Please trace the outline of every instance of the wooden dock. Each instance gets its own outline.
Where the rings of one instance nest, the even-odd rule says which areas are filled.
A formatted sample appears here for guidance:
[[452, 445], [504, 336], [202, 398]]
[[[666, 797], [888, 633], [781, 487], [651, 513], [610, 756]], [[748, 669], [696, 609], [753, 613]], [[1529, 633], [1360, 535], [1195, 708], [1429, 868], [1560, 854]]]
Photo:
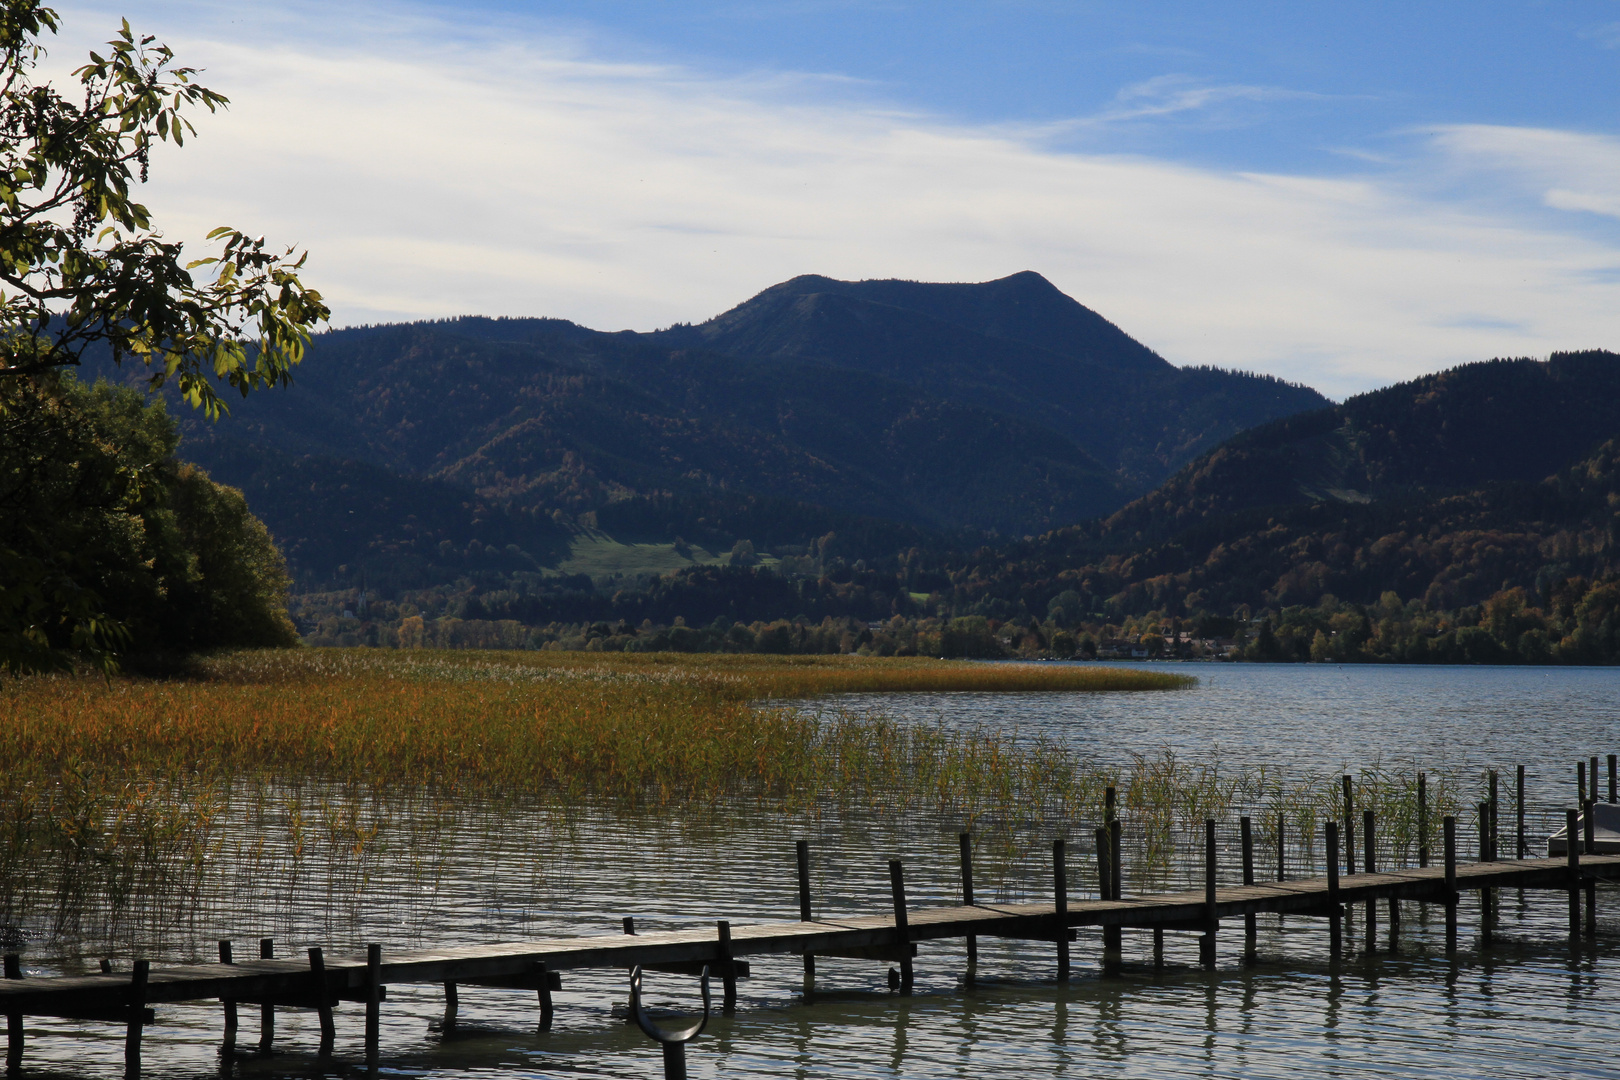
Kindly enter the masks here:
[[[535, 991], [542, 1026], [550, 1026], [553, 993], [565, 973], [590, 969], [710, 972], [724, 983], [727, 1005], [734, 1004], [736, 979], [748, 976], [748, 956], [796, 955], [804, 958], [806, 989], [813, 985], [816, 956], [890, 963], [890, 986], [908, 993], [920, 944], [965, 939], [970, 973], [979, 936], [1052, 942], [1057, 952], [1059, 979], [1069, 978], [1069, 947], [1081, 927], [1102, 927], [1103, 963], [1118, 952], [1121, 927], [1155, 931], [1156, 957], [1166, 929], [1200, 932], [1202, 962], [1215, 967], [1215, 937], [1224, 921], [1242, 918], [1252, 951], [1255, 915], [1266, 913], [1323, 918], [1333, 956], [1341, 951], [1341, 924], [1347, 905], [1366, 905], [1369, 941], [1384, 902], [1388, 931], [1398, 933], [1401, 902], [1427, 902], [1445, 907], [1449, 946], [1455, 948], [1458, 898], [1465, 891], [1481, 892], [1481, 937], [1488, 942], [1495, 911], [1491, 889], [1541, 889], [1568, 892], [1571, 936], [1577, 937], [1593, 930], [1596, 882], [1620, 880], [1620, 855], [1583, 855], [1577, 843], [1562, 857], [1494, 860], [1494, 836], [1482, 844], [1483, 861], [1457, 864], [1454, 821], [1447, 819], [1444, 865], [1378, 872], [1369, 854], [1362, 872], [1340, 872], [1337, 824], [1327, 825], [1328, 876], [1256, 883], [1244, 819], [1244, 885], [1220, 885], [1216, 879], [1215, 822], [1207, 822], [1206, 882], [1201, 890], [1126, 898], [1119, 894], [1117, 830], [1098, 830], [1100, 899], [1068, 901], [1064, 844], [1054, 843], [1054, 899], [1049, 903], [997, 904], [973, 902], [970, 845], [963, 839], [963, 904], [908, 909], [901, 864], [890, 863], [893, 910], [883, 914], [833, 918], [811, 917], [807, 845], [799, 843], [800, 921], [747, 925], [716, 924], [715, 929], [638, 933], [628, 919], [623, 934], [535, 940], [452, 949], [388, 953], [373, 944], [363, 957], [328, 957], [318, 948], [299, 958], [273, 958], [271, 942], [261, 942], [260, 957], [238, 960], [222, 941], [221, 962], [157, 967], [137, 960], [131, 972], [64, 977], [23, 978], [17, 956], [7, 956], [0, 1005], [8, 1020], [8, 1073], [22, 1069], [25, 1017], [60, 1017], [116, 1023], [126, 1028], [126, 1067], [133, 1076], [140, 1068], [142, 1028], [155, 1020], [154, 1007], [181, 1001], [221, 1000], [227, 1053], [235, 1049], [240, 1007], [259, 1005], [259, 1047], [270, 1050], [276, 1006], [314, 1009], [320, 1013], [323, 1053], [331, 1052], [334, 1007], [339, 1001], [365, 1002], [367, 1059], [376, 1062], [380, 1008], [389, 984], [444, 984], [448, 1022], [453, 1024], [460, 984]], [[1570, 811], [1570, 836], [1579, 835]]]

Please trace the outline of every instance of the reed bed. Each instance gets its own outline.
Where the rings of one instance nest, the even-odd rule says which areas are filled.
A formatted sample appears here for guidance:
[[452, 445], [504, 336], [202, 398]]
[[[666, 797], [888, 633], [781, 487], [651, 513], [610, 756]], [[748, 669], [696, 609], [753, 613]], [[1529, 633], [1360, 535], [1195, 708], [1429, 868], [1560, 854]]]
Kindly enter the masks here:
[[[806, 820], [897, 820], [934, 833], [970, 827], [995, 839], [991, 862], [1010, 868], [1056, 834], [1071, 835], [1082, 853], [1103, 817], [1104, 789], [1116, 786], [1129, 847], [1128, 880], [1136, 888], [1164, 887], [1187, 875], [1203, 819], [1252, 814], [1266, 859], [1281, 827], [1294, 873], [1318, 870], [1315, 838], [1338, 804], [1337, 776], [1287, 776], [1274, 769], [1150, 754], [1115, 763], [1085, 762], [1064, 746], [1010, 732], [908, 724], [863, 711], [801, 709], [794, 700], [859, 692], [1166, 691], [1192, 684], [1185, 676], [1138, 669], [821, 657], [293, 651], [230, 654], [201, 660], [186, 679], [40, 677], [8, 684], [0, 696], [0, 925], [56, 940], [151, 940], [217, 917], [229, 896], [232, 909], [317, 907], [330, 919], [354, 918], [368, 897], [430, 895], [445, 875], [451, 844], [498, 851], [522, 820], [537, 834], [613, 815], [707, 815], [743, 828], [752, 813]], [[1409, 862], [1416, 848], [1415, 773], [1379, 768], [1360, 773], [1357, 804], [1378, 811], [1384, 862]], [[1430, 775], [1431, 828], [1474, 796], [1479, 780]]]

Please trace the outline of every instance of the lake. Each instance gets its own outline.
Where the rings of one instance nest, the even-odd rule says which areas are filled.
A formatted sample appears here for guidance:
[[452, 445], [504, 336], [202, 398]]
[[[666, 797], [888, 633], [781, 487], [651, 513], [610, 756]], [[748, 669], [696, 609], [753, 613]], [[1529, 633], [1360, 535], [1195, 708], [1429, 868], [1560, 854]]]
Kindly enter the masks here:
[[[1358, 924], [1346, 959], [1330, 963], [1322, 920], [1261, 918], [1259, 964], [1242, 964], [1240, 932], [1223, 932], [1218, 972], [1200, 971], [1195, 937], [1169, 934], [1165, 968], [1152, 967], [1146, 936], [1126, 932], [1124, 971], [1100, 976], [1096, 934], [1082, 930], [1073, 984], [1059, 988], [1050, 945], [982, 941], [977, 985], [964, 986], [961, 944], [924, 944], [912, 998], [890, 994], [884, 964], [821, 960], [815, 997], [802, 998], [798, 959], [756, 960], [733, 1017], [718, 1017], [688, 1051], [692, 1076], [900, 1077], [1610, 1076], [1620, 1018], [1620, 894], [1601, 891], [1597, 942], [1570, 950], [1562, 894], [1503, 894], [1496, 944], [1482, 951], [1473, 938], [1474, 898], [1464, 898], [1462, 949], [1446, 957], [1441, 912], [1410, 905], [1397, 951], [1366, 952]], [[371, 939], [391, 948], [616, 931], [625, 914], [649, 930], [796, 917], [792, 840], [812, 839], [817, 913], [885, 912], [889, 902], [885, 859], [904, 856], [913, 905], [956, 902], [956, 821], [853, 811], [814, 818], [732, 807], [678, 818], [464, 812], [443, 830], [443, 870], [377, 864], [359, 907], [332, 902], [312, 883], [289, 882], [287, 902], [277, 909], [212, 907], [152, 938], [152, 956], [209, 955], [215, 937], [233, 936], [241, 956], [261, 934], [276, 933], [282, 956], [319, 943], [341, 953]], [[1620, 749], [1620, 670], [1576, 669], [1186, 665], [1200, 686], [1178, 693], [859, 696], [818, 706], [879, 710], [923, 723], [1008, 729], [1061, 742], [1100, 762], [1158, 753], [1305, 775], [1367, 768], [1444, 770], [1462, 776], [1524, 764], [1536, 830], [1573, 801], [1575, 760]], [[383, 1072], [413, 1076], [661, 1076], [657, 1049], [610, 1012], [629, 995], [622, 974], [566, 974], [553, 1030], [540, 1034], [532, 994], [463, 987], [455, 1037], [434, 1030], [443, 1002], [437, 987], [391, 986], [383, 1012]], [[30, 1021], [28, 1064], [33, 1075], [118, 1076], [123, 1033], [109, 1025]], [[231, 1063], [241, 1076], [302, 1076], [361, 1067], [361, 1008], [350, 1004], [338, 1011], [337, 1065], [315, 1062], [315, 1015], [287, 1010], [278, 1020], [278, 1054]], [[148, 1076], [220, 1075], [218, 1004], [164, 1008], [146, 1041]], [[986, 859], [997, 895], [1043, 899], [1050, 891], [1038, 842]], [[31, 971], [76, 970], [94, 962], [95, 943], [31, 950]], [[649, 1000], [683, 1010], [696, 1005], [696, 980], [650, 973]], [[256, 1042], [256, 1021], [248, 1009], [240, 1041]]]

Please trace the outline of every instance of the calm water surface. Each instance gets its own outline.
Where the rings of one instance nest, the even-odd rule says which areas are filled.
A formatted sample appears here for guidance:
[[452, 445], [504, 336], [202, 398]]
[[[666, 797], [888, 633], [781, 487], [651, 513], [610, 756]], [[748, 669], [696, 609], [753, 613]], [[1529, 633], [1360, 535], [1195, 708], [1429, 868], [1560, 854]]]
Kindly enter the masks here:
[[[1224, 932], [1219, 972], [1198, 970], [1196, 939], [1170, 934], [1165, 969], [1153, 968], [1145, 937], [1126, 936], [1126, 968], [1106, 978], [1096, 971], [1097, 941], [1082, 931], [1073, 984], [1059, 988], [1049, 945], [982, 941], [978, 985], [965, 986], [960, 945], [924, 944], [913, 998], [890, 995], [883, 964], [821, 960], [817, 995], [802, 997], [798, 959], [756, 960], [735, 1016], [718, 1018], [689, 1050], [691, 1075], [775, 1077], [1292, 1077], [1613, 1076], [1620, 1072], [1620, 893], [1603, 893], [1598, 939], [1573, 951], [1565, 935], [1563, 896], [1505, 893], [1496, 944], [1477, 948], [1471, 897], [1463, 903], [1464, 946], [1447, 958], [1438, 913], [1410, 905], [1397, 948], [1370, 950], [1358, 925], [1346, 960], [1330, 963], [1320, 921], [1262, 919], [1259, 964], [1241, 964], [1241, 932]], [[828, 913], [887, 910], [886, 858], [904, 853], [913, 905], [955, 901], [954, 823], [857, 815], [816, 823], [755, 813], [691, 823], [584, 816], [568, 824], [518, 818], [450, 845], [448, 871], [430, 886], [401, 875], [394, 900], [349, 913], [295, 895], [282, 925], [284, 956], [316, 943], [340, 952], [372, 939], [394, 948], [614, 931], [627, 913], [648, 930], [796, 917], [791, 840], [809, 834], [815, 846], [817, 910]], [[1013, 728], [1062, 740], [1099, 762], [1161, 751], [1314, 772], [1366, 766], [1529, 769], [1531, 804], [1559, 808], [1573, 797], [1573, 760], [1620, 749], [1620, 670], [1187, 666], [1202, 681], [1194, 691], [1155, 694], [866, 696], [838, 702], [928, 722]], [[452, 1038], [435, 1029], [443, 998], [436, 987], [391, 987], [383, 1012], [383, 1072], [398, 1076], [661, 1076], [660, 1058], [642, 1036], [610, 1013], [628, 994], [622, 974], [566, 974], [553, 1031], [538, 1033], [532, 994], [463, 987], [460, 1028]], [[218, 1004], [167, 1007], [146, 1039], [148, 1075], [278, 1077], [361, 1071], [361, 1007], [339, 1008], [337, 1061], [317, 1063], [315, 1016], [287, 1010], [278, 1020], [278, 1054], [220, 1062]], [[30, 1021], [28, 1062], [32, 1075], [113, 1077], [121, 1071], [121, 1031], [106, 1025]], [[265, 912], [222, 912], [165, 940], [161, 956], [206, 955], [215, 937], [235, 936], [240, 954], [266, 929]], [[681, 1010], [696, 1005], [695, 979], [649, 974], [649, 998]], [[92, 957], [42, 951], [27, 958], [31, 971], [72, 970]], [[1002, 875], [1003, 893], [1040, 895], [1041, 866]], [[239, 1037], [249, 1047], [258, 1035], [249, 1009]]]

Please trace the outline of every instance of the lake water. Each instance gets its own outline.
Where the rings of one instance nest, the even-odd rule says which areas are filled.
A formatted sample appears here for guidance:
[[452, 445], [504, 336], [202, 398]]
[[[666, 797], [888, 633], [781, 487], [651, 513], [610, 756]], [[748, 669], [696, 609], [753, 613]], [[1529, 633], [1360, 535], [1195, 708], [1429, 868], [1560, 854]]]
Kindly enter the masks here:
[[[1597, 941], [1570, 949], [1562, 894], [1504, 894], [1496, 944], [1478, 948], [1472, 897], [1464, 899], [1462, 949], [1448, 958], [1439, 913], [1410, 905], [1397, 949], [1369, 952], [1356, 924], [1347, 958], [1331, 963], [1321, 920], [1262, 918], [1259, 964], [1242, 964], [1240, 932], [1223, 932], [1218, 972], [1199, 970], [1195, 938], [1169, 934], [1165, 968], [1153, 968], [1144, 935], [1126, 934], [1123, 972], [1099, 974], [1097, 939], [1083, 930], [1072, 984], [1059, 988], [1050, 945], [982, 941], [978, 984], [965, 986], [960, 944], [924, 944], [912, 998], [890, 994], [883, 964], [821, 960], [817, 995], [802, 997], [798, 959], [756, 960], [734, 1016], [717, 1018], [688, 1051], [692, 1076], [917, 1077], [1614, 1076], [1620, 999], [1620, 892], [1601, 891]], [[392, 948], [616, 931], [625, 914], [649, 930], [796, 917], [792, 840], [812, 837], [819, 913], [883, 912], [889, 906], [885, 859], [903, 854], [914, 906], [957, 900], [953, 823], [870, 814], [808, 820], [741, 812], [697, 819], [628, 821], [607, 815], [480, 821], [447, 836], [448, 870], [429, 882], [384, 865], [364, 910], [336, 909], [300, 894], [282, 912], [217, 910], [165, 936], [153, 956], [207, 955], [215, 937], [234, 936], [241, 955], [261, 933], [277, 932], [283, 956], [317, 943], [339, 953], [370, 939]], [[1068, 743], [1098, 762], [1170, 750], [1185, 758], [1259, 764], [1304, 774], [1377, 766], [1475, 771], [1524, 764], [1537, 822], [1573, 801], [1575, 760], [1620, 749], [1620, 670], [1187, 665], [1200, 686], [1179, 693], [874, 696], [836, 702], [932, 723], [1010, 728]], [[443, 1001], [437, 987], [390, 986], [382, 1033], [383, 1072], [403, 1076], [662, 1076], [657, 1050], [610, 1012], [628, 993], [621, 973], [568, 973], [551, 1032], [537, 1032], [533, 994], [463, 987], [460, 1028], [451, 1038], [434, 1029]], [[337, 1062], [317, 1063], [314, 1014], [286, 1011], [278, 1020], [278, 1054], [239, 1057], [226, 1068], [245, 1077], [304, 1076], [360, 1069], [362, 1009], [348, 1004], [338, 1011]], [[146, 1041], [148, 1076], [220, 1076], [218, 1004], [165, 1007]], [[121, 1073], [121, 1029], [64, 1021], [29, 1022], [30, 1074], [111, 1077]], [[996, 878], [1003, 895], [1045, 896], [1041, 860], [1016, 854]], [[682, 1009], [696, 1005], [695, 979], [649, 974], [649, 1000]], [[29, 953], [30, 971], [74, 970], [93, 957], [70, 949]], [[258, 1036], [250, 1013], [239, 1038], [250, 1047]]]

